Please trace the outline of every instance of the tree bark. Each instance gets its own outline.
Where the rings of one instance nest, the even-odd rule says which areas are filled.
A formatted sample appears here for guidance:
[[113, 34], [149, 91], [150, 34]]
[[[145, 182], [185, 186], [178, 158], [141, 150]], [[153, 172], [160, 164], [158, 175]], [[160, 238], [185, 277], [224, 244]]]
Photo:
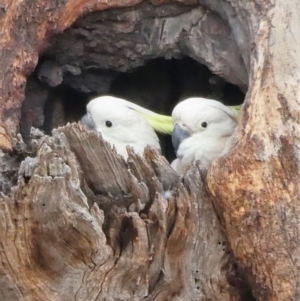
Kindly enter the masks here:
[[[11, 2], [6, 0], [1, 7], [0, 24], [2, 48], [0, 66], [0, 147], [3, 151], [0, 158], [1, 201], [0, 238], [0, 296], [2, 300], [221, 300], [254, 300], [298, 300], [300, 294], [298, 286], [300, 241], [299, 229], [299, 106], [298, 69], [300, 50], [296, 38], [300, 25], [299, 13], [300, 5], [296, 1], [240, 0], [166, 1], [138, 1], [24, 0]], [[65, 80], [77, 87], [74, 75], [80, 75], [80, 91], [93, 90], [85, 76], [91, 67], [109, 69], [89, 76], [107, 79], [107, 90], [116, 71], [131, 70], [152, 58], [189, 56], [209, 67], [216, 74], [248, 91], [237, 131], [233, 138], [233, 146], [226, 155], [215, 161], [207, 173], [197, 163], [181, 178], [176, 175], [166, 160], [148, 149], [142, 159], [129, 150], [129, 159], [126, 163], [97, 135], [78, 125], [67, 125], [54, 132], [53, 137], [45, 136], [32, 141], [33, 149], [30, 154], [16, 135], [19, 123], [25, 132], [38, 122], [43, 108], [43, 101], [30, 97], [25, 100], [21, 120], [20, 115], [27, 77], [33, 70], [42, 51], [50, 58], [56, 55], [57, 76], [45, 70], [38, 74], [47, 83], [55, 86]], [[92, 10], [94, 14], [78, 19]], [[114, 58], [111, 49], [116, 49]]]
[[184, 178], [179, 179], [166, 160], [148, 149], [143, 160], [131, 151], [128, 164], [119, 156], [96, 134], [78, 125], [70, 125], [57, 130], [51, 138], [47, 136], [41, 139], [36, 158], [28, 158], [21, 164], [18, 184], [10, 197], [3, 197], [1, 201], [1, 277], [3, 284], [0, 293], [1, 300], [159, 300], [245, 300], [247, 289], [239, 278], [233, 257], [226, 245], [226, 241], [211, 202], [204, 189], [200, 170], [195, 166]]
[[244, 11], [247, 17], [252, 46], [251, 61], [250, 86], [233, 148], [228, 156], [217, 160], [209, 171], [208, 180], [209, 189], [214, 198], [214, 202], [222, 218], [231, 247], [248, 281], [257, 300], [296, 300], [300, 299], [299, 282], [299, 257], [300, 253], [299, 226], [299, 148], [299, 116], [300, 108], [298, 100], [300, 95], [299, 86], [299, 62], [300, 48], [295, 38], [300, 27], [299, 9], [300, 5], [297, 1], [279, 1], [274, 2], [268, 1], [252, 1], [253, 5], [246, 4], [242, 1], [236, 1], [237, 12]]

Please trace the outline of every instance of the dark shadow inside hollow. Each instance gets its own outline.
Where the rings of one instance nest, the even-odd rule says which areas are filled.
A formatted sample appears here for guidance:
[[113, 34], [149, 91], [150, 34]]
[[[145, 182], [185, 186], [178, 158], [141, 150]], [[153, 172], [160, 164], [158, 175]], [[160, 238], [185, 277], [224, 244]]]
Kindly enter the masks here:
[[[70, 122], [78, 121], [86, 112], [86, 105], [90, 99], [102, 95], [110, 95], [126, 99], [161, 114], [171, 115], [174, 106], [179, 102], [189, 97], [202, 97], [216, 99], [227, 105], [234, 105], [243, 103], [244, 95], [238, 87], [226, 82], [221, 78], [213, 74], [207, 67], [188, 57], [180, 59], [169, 59], [160, 58], [147, 61], [143, 66], [134, 69], [129, 72], [117, 72], [113, 70], [93, 70], [90, 74], [86, 72], [83, 78], [81, 73], [77, 79], [74, 75], [70, 78], [52, 59], [42, 57], [36, 69], [28, 79], [25, 99], [22, 109], [22, 116], [21, 125], [27, 123], [30, 118], [33, 126], [38, 127], [43, 130], [46, 134], [51, 135], [52, 129]], [[171, 136], [159, 135], [163, 153], [170, 162], [175, 156], [171, 141]], [[102, 86], [103, 92], [93, 91], [92, 86]]]
[[[35, 70], [28, 79], [25, 99], [23, 103], [20, 125], [20, 132], [30, 142], [30, 127], [38, 127], [50, 135], [52, 129], [70, 122], [77, 121], [85, 114], [85, 106], [89, 99], [102, 95], [110, 95], [121, 97], [157, 112], [170, 115], [175, 105], [185, 98], [196, 96], [210, 98], [222, 101], [227, 105], [241, 104], [245, 96], [241, 89], [245, 92], [247, 84], [247, 71], [242, 57], [230, 27], [219, 15], [207, 12], [205, 8], [199, 5], [185, 5], [174, 3], [159, 5], [144, 2], [132, 7], [105, 10], [90, 13], [78, 19], [62, 33], [55, 35], [49, 40], [47, 49], [40, 55], [39, 62]], [[163, 153], [169, 161], [175, 157], [170, 137], [160, 136]], [[212, 73], [209, 68], [223, 75], [230, 83]]]
[[[147, 1], [131, 7], [92, 12], [81, 17], [63, 32], [53, 36], [47, 41], [48, 47], [40, 56], [38, 66], [28, 79], [26, 90], [26, 97], [23, 103], [20, 125], [20, 130], [24, 138], [30, 141], [30, 127], [38, 127], [50, 135], [53, 128], [78, 120], [84, 114], [87, 101], [94, 97], [102, 95], [112, 95], [124, 98], [157, 112], [170, 115], [177, 102], [189, 97], [198, 96], [219, 100], [228, 106], [242, 103], [244, 95], [240, 88], [245, 92], [248, 84], [248, 74], [245, 62], [230, 25], [219, 15], [198, 4], [192, 5], [184, 5], [177, 3], [153, 5]], [[163, 154], [171, 161], [175, 156], [169, 137], [160, 136]], [[222, 75], [228, 82], [213, 74], [210, 70]]]

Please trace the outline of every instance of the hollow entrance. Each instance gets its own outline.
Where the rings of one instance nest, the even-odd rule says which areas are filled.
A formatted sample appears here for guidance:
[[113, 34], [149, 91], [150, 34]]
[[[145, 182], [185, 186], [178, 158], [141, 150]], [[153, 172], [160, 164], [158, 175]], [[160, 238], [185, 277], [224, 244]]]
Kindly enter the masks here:
[[[143, 66], [134, 69], [129, 72], [115, 72], [112, 70], [113, 77], [108, 85], [107, 77], [103, 79], [99, 78], [96, 85], [93, 75], [86, 74], [86, 78], [84, 84], [90, 87], [84, 90], [82, 82], [77, 89], [75, 83], [77, 79], [73, 78], [71, 83], [67, 80], [62, 82], [55, 87], [51, 87], [51, 68], [54, 68], [55, 62], [49, 63], [48, 78], [45, 75], [45, 69], [42, 76], [41, 70], [44, 63], [49, 61], [42, 57], [40, 63], [34, 72], [28, 80], [26, 92], [26, 102], [31, 101], [37, 98], [41, 103], [45, 102], [43, 111], [44, 117], [43, 122], [38, 125], [45, 133], [50, 135], [53, 128], [64, 125], [68, 122], [76, 122], [86, 113], [86, 105], [91, 98], [102, 95], [110, 95], [123, 98], [159, 113], [170, 115], [175, 105], [180, 101], [186, 98], [196, 96], [216, 99], [228, 105], [235, 105], [243, 102], [244, 95], [238, 87], [226, 82], [222, 79], [214, 74], [205, 66], [188, 57], [180, 59], [172, 59], [168, 60], [160, 58], [147, 61]], [[175, 155], [171, 143], [171, 138], [167, 136], [159, 135], [161, 142], [163, 153], [169, 161], [174, 159]], [[97, 85], [101, 87], [105, 87], [105, 91], [99, 92], [92, 89], [93, 85], [100, 89]]]
[[[219, 22], [216, 16], [212, 19], [214, 23], [205, 23], [203, 8], [195, 6], [186, 6], [175, 4], [156, 6], [147, 3], [143, 3], [132, 8], [107, 10], [90, 14], [76, 21], [71, 27], [61, 34], [54, 36], [49, 42], [49, 46], [41, 56], [35, 71], [28, 79], [25, 98], [22, 109], [21, 132], [27, 132], [30, 125], [40, 128], [47, 134], [51, 134], [52, 129], [80, 119], [85, 113], [86, 104], [91, 98], [102, 95], [110, 95], [121, 97], [157, 112], [170, 115], [174, 106], [181, 100], [195, 96], [217, 99], [228, 105], [242, 104], [245, 95], [238, 87], [225, 81], [211, 72], [202, 62], [209, 66], [213, 66], [210, 60], [214, 56], [218, 67], [223, 66], [226, 61], [223, 56], [228, 55], [228, 67], [223, 73], [245, 89], [245, 68], [238, 53], [230, 30], [224, 30], [225, 37], [216, 35], [213, 31]], [[160, 136], [163, 154], [171, 161], [175, 156], [169, 137]], [[209, 28], [207, 39], [214, 38], [213, 44], [208, 47], [203, 35]], [[187, 36], [181, 28], [193, 28]], [[191, 27], [197, 18], [198, 26]], [[199, 52], [200, 43], [204, 44], [203, 49]], [[220, 26], [226, 28], [226, 24], [221, 21]], [[236, 54], [236, 60], [231, 59]]]

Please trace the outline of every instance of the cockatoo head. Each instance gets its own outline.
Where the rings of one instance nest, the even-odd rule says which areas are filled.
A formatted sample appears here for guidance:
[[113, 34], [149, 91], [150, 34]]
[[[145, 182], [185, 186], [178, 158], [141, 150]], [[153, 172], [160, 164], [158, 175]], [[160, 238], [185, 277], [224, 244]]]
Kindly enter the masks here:
[[237, 117], [230, 109], [218, 101], [202, 98], [189, 98], [177, 104], [172, 113], [172, 117], [174, 128], [172, 135], [172, 143], [177, 153], [177, 157], [182, 160], [183, 165], [199, 160], [207, 167], [210, 161], [217, 157], [223, 149], [228, 138], [232, 135], [237, 123]]
[[159, 140], [155, 132], [155, 130], [160, 132], [171, 133], [172, 127], [171, 117], [160, 115], [139, 106], [126, 100], [110, 96], [101, 96], [90, 101], [87, 106], [87, 114], [81, 118], [81, 123], [89, 128], [100, 132], [103, 138], [115, 147], [116, 151], [127, 159], [127, 153], [126, 146], [131, 146], [137, 154], [142, 155], [147, 144], [158, 152], [160, 152]]

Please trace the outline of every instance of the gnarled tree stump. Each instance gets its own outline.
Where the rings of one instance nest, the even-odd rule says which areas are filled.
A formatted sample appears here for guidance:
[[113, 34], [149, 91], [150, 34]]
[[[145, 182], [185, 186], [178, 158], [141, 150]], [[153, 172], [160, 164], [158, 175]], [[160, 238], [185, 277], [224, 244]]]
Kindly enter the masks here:
[[239, 279], [234, 260], [228, 248], [212, 204], [203, 187], [201, 172], [196, 166], [184, 177], [180, 179], [171, 168], [166, 160], [149, 149], [145, 152], [145, 160], [131, 152], [127, 163], [99, 136], [79, 125], [69, 125], [56, 131], [52, 137], [45, 137], [41, 139], [36, 158], [27, 158], [21, 165], [18, 184], [10, 197], [4, 197], [1, 201], [1, 272], [4, 283], [0, 292], [1, 300], [78, 300], [165, 300], [169, 298], [173, 300], [242, 300], [247, 290]]
[[[297, 39], [300, 22], [299, 14], [300, 6], [297, 1], [242, 0], [158, 1], [136, 1], [26, 0], [14, 1], [4, 0], [0, 7], [1, 64], [0, 73], [0, 149], [1, 208], [0, 231], [1, 238], [0, 291], [1, 300], [251, 300], [263, 301], [299, 300], [299, 256], [300, 252], [299, 217], [299, 87], [298, 68], [300, 52]], [[188, 56], [207, 66], [212, 71], [247, 92], [238, 129], [233, 138], [233, 146], [206, 171], [196, 164], [181, 178], [174, 173], [165, 159], [147, 150], [144, 158], [137, 157], [131, 150], [128, 162], [123, 161], [99, 136], [78, 125], [70, 125], [58, 129], [53, 135], [39, 138], [29, 156], [22, 143], [16, 140], [19, 122], [25, 132], [40, 121], [43, 102], [29, 98], [20, 117], [26, 79], [35, 67], [42, 52], [49, 59], [50, 73], [42, 66], [38, 73], [39, 84], [55, 86], [63, 82], [82, 91], [96, 92], [108, 90], [118, 71], [129, 71], [150, 59]], [[98, 91], [94, 83], [101, 78], [104, 85]]]

